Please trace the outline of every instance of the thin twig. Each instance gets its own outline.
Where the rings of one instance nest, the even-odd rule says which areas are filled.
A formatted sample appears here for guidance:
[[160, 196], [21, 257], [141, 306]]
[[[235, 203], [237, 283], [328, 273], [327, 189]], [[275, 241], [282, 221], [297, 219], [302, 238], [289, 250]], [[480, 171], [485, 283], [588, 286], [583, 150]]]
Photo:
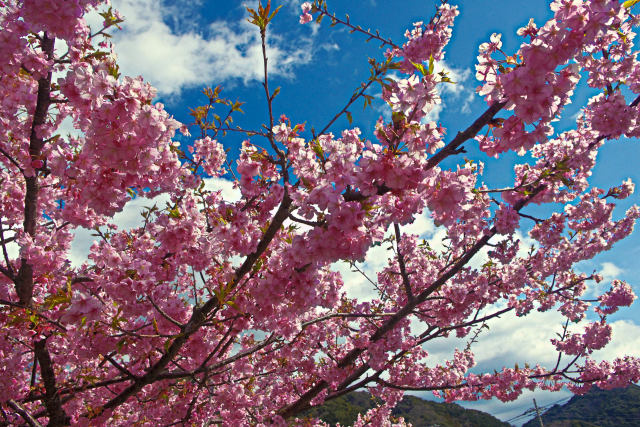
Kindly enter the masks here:
[[405, 261], [404, 257], [400, 250], [401, 237], [400, 230], [398, 223], [394, 223], [394, 227], [396, 243], [396, 250], [397, 254], [398, 262], [400, 269], [402, 280], [408, 300], [412, 300], [414, 297], [411, 286], [408, 274], [406, 270]]
[[346, 15], [346, 20], [343, 20], [337, 17], [335, 13], [333, 14], [329, 13], [325, 3], [324, 8], [320, 8], [316, 6], [315, 12], [319, 12], [320, 16], [326, 16], [332, 21], [332, 25], [339, 24], [343, 25], [351, 29], [351, 32], [358, 32], [368, 36], [367, 41], [374, 39], [379, 41], [382, 43], [381, 47], [387, 45], [395, 49], [399, 49], [399, 46], [394, 43], [390, 38], [386, 39], [380, 36], [379, 30], [376, 30], [375, 34], [367, 30], [363, 30], [361, 26], [351, 24], [349, 15]]
[[21, 405], [17, 402], [12, 399], [8, 401], [9, 406], [11, 406], [25, 421], [29, 426], [34, 427], [42, 427], [42, 425]]

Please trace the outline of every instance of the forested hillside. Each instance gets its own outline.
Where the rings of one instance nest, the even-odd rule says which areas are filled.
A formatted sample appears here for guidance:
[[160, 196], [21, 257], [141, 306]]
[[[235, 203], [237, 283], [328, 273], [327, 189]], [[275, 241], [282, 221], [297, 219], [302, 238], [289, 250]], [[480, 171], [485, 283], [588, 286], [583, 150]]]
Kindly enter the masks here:
[[[505, 427], [509, 425], [486, 413], [480, 411], [466, 409], [456, 404], [441, 403], [424, 400], [414, 396], [405, 396], [392, 412], [395, 417], [404, 417], [405, 421], [412, 423], [415, 427], [422, 426], [465, 427]], [[371, 395], [365, 392], [355, 392], [328, 402], [321, 406], [308, 411], [306, 415], [320, 418], [334, 426], [338, 422], [343, 426], [348, 426], [354, 423], [359, 413], [364, 413], [376, 404]]]
[[[593, 389], [585, 395], [572, 397], [566, 404], [553, 406], [543, 414], [543, 422], [546, 427], [590, 427], [594, 426], [603, 427], [636, 427], [640, 425], [640, 386], [632, 385], [628, 387], [608, 390]], [[539, 427], [538, 420], [534, 418], [522, 427]]]

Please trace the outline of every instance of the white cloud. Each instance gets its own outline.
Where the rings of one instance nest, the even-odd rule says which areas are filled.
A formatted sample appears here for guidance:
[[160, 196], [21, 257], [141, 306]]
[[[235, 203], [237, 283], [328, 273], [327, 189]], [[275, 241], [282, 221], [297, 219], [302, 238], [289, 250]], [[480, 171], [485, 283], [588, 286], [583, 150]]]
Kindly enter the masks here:
[[478, 365], [483, 366], [487, 369], [495, 369], [505, 366], [513, 367], [516, 362], [522, 365], [526, 363], [533, 365], [540, 362], [544, 366], [554, 365], [557, 355], [555, 349], [549, 340], [554, 337], [556, 332], [561, 332], [563, 317], [554, 310], [545, 312], [532, 311], [527, 317], [517, 317], [514, 312], [506, 313], [499, 318], [489, 323], [490, 329], [481, 335], [479, 342], [472, 347], [475, 354]]
[[68, 135], [78, 138], [84, 135], [82, 132], [74, 127], [73, 119], [71, 116], [67, 116], [62, 121], [58, 129], [57, 128], [57, 133], [65, 137]]
[[609, 323], [612, 327], [612, 341], [604, 348], [593, 353], [592, 357], [597, 360], [612, 360], [616, 357], [627, 355], [632, 355], [636, 356], [640, 355], [640, 325], [630, 320], [619, 320]]
[[422, 118], [421, 122], [424, 123], [428, 123], [434, 121], [438, 121], [440, 117], [440, 115], [444, 108], [444, 101], [442, 101], [438, 104], [435, 104], [433, 107], [426, 116]]
[[471, 69], [462, 69], [453, 67], [447, 64], [445, 60], [434, 62], [434, 73], [438, 74], [444, 71], [450, 79], [456, 83], [443, 83], [440, 87], [442, 92], [459, 95], [469, 91], [462, 84], [467, 81], [471, 75]]
[[[205, 0], [161, 0], [165, 20], [171, 20], [172, 27], [177, 28], [181, 28], [184, 32], [187, 28], [191, 31], [197, 31], [199, 26], [198, 17], [201, 13], [201, 8], [208, 2]], [[156, 0], [157, 4], [161, 2]]]
[[[139, 197], [128, 202], [122, 210], [113, 216], [111, 223], [118, 225], [118, 230], [128, 230], [143, 225], [143, 218], [141, 214], [146, 207], [151, 207], [155, 204], [159, 209], [163, 209], [169, 198], [165, 193], [152, 199]], [[70, 258], [72, 267], [78, 267], [87, 261], [87, 256], [94, 241], [99, 240], [99, 237], [95, 236], [96, 231], [83, 228], [77, 228], [74, 232], [74, 238], [71, 245]]]
[[[441, 103], [436, 105], [422, 121], [425, 122], [438, 121], [442, 112], [446, 108], [457, 108], [458, 112], [466, 113], [470, 113], [470, 105], [475, 96], [475, 91], [469, 88], [464, 85], [471, 75], [471, 70], [452, 67], [444, 61], [436, 61], [434, 64], [434, 73], [437, 74], [443, 72], [447, 73], [447, 77], [456, 83], [441, 83], [438, 86], [442, 100]], [[452, 102], [461, 103], [460, 107], [453, 107]]]
[[319, 48], [323, 50], [330, 51], [335, 50], [333, 51], [338, 51], [340, 50], [340, 46], [336, 43], [335, 42], [333, 43], [324, 43], [318, 46]]
[[[437, 85], [438, 91], [441, 98], [441, 102], [433, 106], [432, 110], [420, 121], [426, 123], [439, 120], [441, 113], [447, 109], [454, 109], [458, 112], [465, 113], [471, 113], [470, 106], [475, 98], [475, 90], [464, 85], [471, 75], [471, 70], [452, 67], [444, 61], [435, 61], [433, 71], [436, 75], [444, 71], [447, 76], [453, 83], [444, 82]], [[385, 120], [389, 121], [391, 116], [391, 112], [387, 103], [383, 103], [375, 109], [381, 112]], [[401, 76], [396, 73], [390, 73], [386, 76], [396, 81], [407, 76]], [[454, 105], [455, 102], [460, 105]]]
[[[155, 204], [159, 209], [163, 209], [169, 199], [168, 194], [162, 194], [151, 199], [140, 197], [132, 200], [127, 203], [121, 212], [116, 213], [111, 222], [117, 225], [119, 230], [129, 230], [143, 225], [143, 218], [141, 214], [147, 207], [151, 207]], [[82, 228], [77, 228], [74, 232], [74, 239], [71, 244], [70, 259], [72, 266], [77, 267], [86, 262], [90, 247], [99, 237], [93, 236], [95, 231]], [[223, 199], [228, 202], [233, 202], [240, 199], [240, 191], [232, 186], [234, 182], [220, 178], [207, 178], [205, 181], [205, 189], [211, 191], [221, 190]]]
[[608, 284], [614, 280], [619, 278], [624, 271], [613, 263], [611, 262], [603, 262], [601, 265], [601, 269], [599, 272], [603, 277], [603, 282]]
[[415, 215], [413, 223], [401, 227], [402, 234], [414, 234], [420, 237], [424, 237], [428, 235], [432, 235], [436, 231], [436, 227], [433, 221], [430, 216], [430, 212], [426, 208], [420, 213]]
[[205, 190], [212, 191], [221, 191], [222, 198], [227, 202], [235, 202], [241, 199], [241, 193], [239, 189], [235, 187], [233, 181], [221, 178], [214, 177], [204, 179], [205, 185]]
[[[12, 242], [7, 243], [4, 248], [6, 249], [9, 259], [14, 259], [18, 257], [20, 252], [20, 249], [18, 245], [15, 241], [10, 241]], [[15, 232], [9, 231], [4, 231], [2, 237], [7, 240], [12, 238], [15, 236]], [[2, 265], [6, 265], [5, 262], [2, 246], [0, 246], [0, 250], [2, 254], [2, 260], [0, 263]]]
[[[363, 263], [357, 263], [357, 267], [363, 272], [354, 271], [347, 262], [337, 262], [332, 265], [332, 270], [341, 273], [345, 285], [344, 289], [349, 298], [356, 298], [360, 301], [370, 300], [378, 296], [376, 289], [363, 274], [364, 273], [368, 278], [377, 283], [377, 273], [387, 266], [390, 258], [394, 255], [392, 251], [388, 250], [390, 243], [386, 242], [381, 245], [374, 246], [369, 249]], [[410, 224], [400, 227], [403, 234], [414, 234], [424, 238], [434, 233], [436, 229], [432, 219], [428, 215], [428, 210], [416, 215], [414, 221]], [[390, 226], [385, 235], [390, 236], [394, 227]]]
[[331, 268], [334, 271], [341, 273], [345, 285], [343, 289], [349, 298], [355, 298], [359, 301], [369, 301], [380, 296], [369, 279], [377, 284], [377, 273], [385, 267], [388, 263], [389, 258], [392, 256], [392, 252], [387, 250], [390, 244], [386, 243], [382, 245], [370, 248], [366, 255], [364, 263], [356, 263], [357, 267], [361, 270], [361, 273], [352, 268], [348, 263], [343, 261], [334, 263]]
[[[281, 0], [276, 4], [280, 5], [281, 4], [289, 9], [290, 13], [300, 15], [301, 13], [301, 4], [306, 0]], [[257, 8], [256, 1], [250, 2], [244, 2], [248, 4], [250, 3], [249, 7]]]
[[[258, 29], [244, 20], [235, 23], [215, 21], [202, 31], [187, 25], [169, 26], [164, 19], [180, 20], [179, 15], [193, 13], [194, 5], [181, 1], [181, 7], [150, 0], [114, 0], [112, 5], [124, 15], [123, 31], [114, 31], [113, 36], [121, 70], [125, 75], [142, 75], [157, 88], [161, 94], [175, 95], [185, 88], [212, 85], [225, 81], [238, 79], [246, 83], [263, 78], [262, 56]], [[291, 77], [296, 65], [307, 63], [311, 60], [310, 38], [293, 43], [272, 33], [268, 41], [267, 52], [271, 74]]]
[[[477, 343], [472, 346], [478, 366], [475, 371], [490, 372], [494, 369], [499, 370], [503, 367], [513, 367], [516, 362], [521, 368], [527, 361], [531, 366], [538, 362], [550, 369], [555, 365], [557, 353], [549, 340], [555, 336], [555, 332], [561, 332], [561, 325], [563, 318], [556, 310], [542, 313], [535, 311], [528, 316], [520, 318], [510, 312], [490, 322], [490, 330], [482, 332]], [[531, 400], [535, 397], [539, 406], [546, 406], [572, 395], [566, 390], [551, 392], [537, 390], [533, 392], [526, 391], [515, 401], [504, 403], [496, 399], [474, 402], [457, 402], [463, 406], [488, 412], [504, 421], [521, 414], [533, 406]], [[596, 360], [612, 360], [617, 357], [640, 354], [640, 325], [628, 320], [619, 320], [611, 323], [613, 334], [612, 340], [604, 349], [593, 352], [592, 358]], [[430, 366], [451, 359], [454, 348], [464, 348], [467, 340], [449, 337], [426, 347], [430, 354]], [[531, 416], [512, 421], [519, 426]], [[573, 326], [575, 331], [580, 331], [585, 322]], [[567, 362], [566, 356], [562, 361]]]
[[613, 280], [617, 279], [621, 279], [626, 271], [615, 264], [611, 262], [603, 262], [599, 264], [601, 268], [594, 268], [594, 266], [598, 264], [592, 260], [586, 260], [576, 264], [576, 272], [588, 275], [595, 273], [602, 275], [602, 281], [598, 283], [594, 281], [587, 281], [587, 289], [585, 292], [584, 297], [593, 298], [597, 298], [605, 292], [609, 290]]

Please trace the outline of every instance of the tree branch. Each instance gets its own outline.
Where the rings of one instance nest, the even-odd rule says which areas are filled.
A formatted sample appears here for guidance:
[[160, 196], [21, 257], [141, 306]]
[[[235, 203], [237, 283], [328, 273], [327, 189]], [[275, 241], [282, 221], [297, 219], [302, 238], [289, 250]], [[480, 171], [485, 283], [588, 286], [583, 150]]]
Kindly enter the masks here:
[[406, 269], [404, 257], [400, 251], [400, 247], [401, 237], [399, 225], [396, 223], [394, 223], [394, 229], [395, 233], [396, 243], [398, 262], [402, 279], [403, 285], [405, 289], [405, 292], [409, 301], [414, 298], [409, 278]]
[[490, 122], [493, 118], [506, 104], [506, 102], [497, 102], [492, 105], [477, 119], [465, 130], [457, 133], [456, 137], [427, 161], [426, 169], [430, 169], [434, 167], [447, 157], [453, 155], [458, 154], [458, 147], [468, 140], [474, 137], [484, 126]]
[[46, 339], [34, 341], [34, 351], [39, 364], [42, 378], [45, 388], [44, 402], [49, 418], [49, 422], [48, 426], [52, 427], [57, 426], [65, 426], [70, 424], [70, 419], [62, 407], [56, 383], [52, 361], [46, 347]]
[[[39, 157], [45, 141], [38, 135], [41, 126], [45, 123], [50, 103], [51, 83], [52, 73], [50, 70], [47, 75], [38, 80], [38, 90], [36, 107], [31, 128], [29, 152], [32, 159]], [[34, 236], [37, 221], [40, 214], [38, 210], [38, 198], [39, 192], [38, 177], [36, 173], [32, 176], [25, 177], [26, 186], [23, 228], [25, 233]], [[22, 258], [20, 268], [14, 282], [16, 290], [20, 303], [25, 306], [31, 306], [33, 294], [33, 267], [26, 258]], [[54, 50], [55, 38], [48, 38], [46, 31], [41, 40], [41, 47], [48, 59], [52, 59]]]
[[[218, 298], [213, 296], [203, 306], [194, 308], [191, 318], [181, 329], [180, 333], [174, 337], [164, 354], [148, 369], [146, 374], [138, 378], [132, 384], [106, 403], [100, 410], [112, 409], [119, 406], [145, 386], [159, 380], [165, 368], [177, 355], [190, 336], [200, 329], [208, 314], [220, 305]], [[245, 261], [236, 271], [229, 288], [234, 289], [240, 281], [251, 269], [255, 263], [268, 247], [288, 215], [292, 201], [285, 186], [283, 199], [268, 228], [257, 246], [256, 251], [246, 257]]]
[[[486, 244], [497, 232], [494, 226], [445, 272], [423, 291], [411, 300], [392, 316], [383, 323], [369, 339], [370, 344], [376, 342], [395, 327], [398, 323], [412, 312], [419, 304], [423, 302], [462, 269]], [[282, 408], [278, 413], [282, 417], [289, 418], [308, 408], [310, 401], [329, 385], [326, 381], [322, 380], [306, 392], [296, 401]], [[364, 353], [365, 348], [355, 348], [345, 355], [337, 365], [337, 368], [345, 368], [353, 364], [359, 356]], [[519, 212], [528, 202], [544, 189], [544, 185], [539, 185], [528, 197], [521, 200], [514, 205], [514, 209]], [[354, 381], [367, 371], [368, 367], [363, 366], [347, 377], [343, 383]]]
[[8, 401], [9, 406], [13, 408], [25, 421], [29, 426], [34, 427], [42, 427], [41, 425], [23, 406], [12, 399]]
[[387, 45], [395, 49], [399, 49], [399, 46], [394, 43], [391, 39], [385, 39], [381, 37], [379, 32], [377, 29], [374, 35], [369, 29], [363, 30], [361, 26], [351, 24], [349, 15], [346, 15], [346, 20], [343, 20], [337, 17], [335, 13], [333, 14], [329, 13], [325, 3], [323, 8], [316, 6], [316, 11], [319, 12], [320, 16], [327, 16], [332, 22], [332, 26], [338, 23], [345, 26], [349, 28], [351, 33], [355, 32], [359, 32], [367, 36], [367, 42], [373, 39], [380, 41], [382, 43], [380, 47]]

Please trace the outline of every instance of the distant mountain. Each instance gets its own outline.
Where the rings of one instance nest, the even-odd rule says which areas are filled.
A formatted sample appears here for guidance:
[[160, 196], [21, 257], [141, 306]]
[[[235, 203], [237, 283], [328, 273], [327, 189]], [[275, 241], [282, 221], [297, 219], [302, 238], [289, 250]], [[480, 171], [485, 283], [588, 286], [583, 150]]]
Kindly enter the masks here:
[[[640, 387], [633, 384], [629, 387], [610, 390], [592, 389], [587, 394], [580, 396], [574, 396], [563, 406], [555, 405], [545, 412], [542, 417], [544, 427], [640, 427]], [[523, 427], [539, 427], [539, 421], [535, 418], [526, 423]]]
[[[392, 413], [394, 417], [404, 417], [405, 421], [412, 423], [414, 427], [509, 427], [510, 425], [486, 413], [476, 410], [466, 409], [456, 404], [442, 403], [428, 401], [412, 396], [405, 396]], [[359, 413], [364, 413], [369, 409], [375, 406], [375, 402], [370, 394], [363, 392], [354, 392], [327, 402], [323, 405], [313, 408], [305, 413], [301, 418], [307, 416], [321, 419], [329, 424], [334, 425], [339, 422], [342, 426], [350, 426], [355, 422]]]

